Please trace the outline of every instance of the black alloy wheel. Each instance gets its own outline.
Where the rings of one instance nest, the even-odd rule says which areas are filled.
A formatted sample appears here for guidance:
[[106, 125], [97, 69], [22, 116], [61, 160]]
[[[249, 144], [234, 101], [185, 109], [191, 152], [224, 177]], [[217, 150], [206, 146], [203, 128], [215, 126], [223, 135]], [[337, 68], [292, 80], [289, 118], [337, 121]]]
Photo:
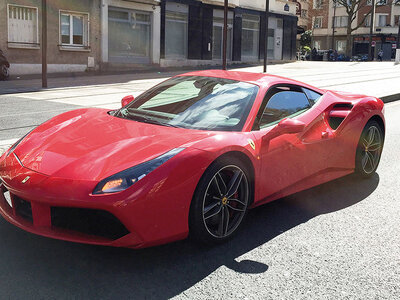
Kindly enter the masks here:
[[239, 228], [246, 214], [249, 205], [251, 193], [248, 172], [246, 167], [240, 160], [224, 158], [213, 163], [207, 170], [200, 181], [193, 200], [191, 207], [189, 224], [191, 236], [197, 240], [206, 243], [213, 243], [223, 241], [230, 238]]

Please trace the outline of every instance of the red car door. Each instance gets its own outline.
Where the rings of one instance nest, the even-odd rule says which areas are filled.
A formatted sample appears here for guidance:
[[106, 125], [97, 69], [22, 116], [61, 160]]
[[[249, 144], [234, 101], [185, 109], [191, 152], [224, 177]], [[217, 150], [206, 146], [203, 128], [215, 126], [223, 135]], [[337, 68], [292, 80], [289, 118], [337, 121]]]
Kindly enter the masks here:
[[[254, 131], [256, 138], [262, 140], [259, 152], [261, 163], [257, 196], [260, 200], [269, 197], [278, 198], [284, 195], [286, 190], [294, 186], [302, 186], [314, 176], [321, 174], [330, 167], [329, 160], [331, 149], [329, 145], [332, 141], [329, 127], [325, 121], [323, 114], [316, 108], [312, 104], [300, 87], [275, 88], [267, 93], [265, 107], [262, 114], [259, 118], [260, 131]], [[283, 133], [277, 130], [281, 123], [289, 123], [282, 119], [296, 120], [298, 124], [302, 124], [302, 128], [298, 128], [290, 133]]]

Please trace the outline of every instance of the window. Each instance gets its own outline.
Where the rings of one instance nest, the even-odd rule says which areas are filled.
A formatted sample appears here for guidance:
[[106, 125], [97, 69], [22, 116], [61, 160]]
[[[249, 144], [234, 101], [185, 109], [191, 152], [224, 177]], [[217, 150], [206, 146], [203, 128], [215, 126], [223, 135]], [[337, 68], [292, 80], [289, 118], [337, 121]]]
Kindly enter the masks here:
[[[223, 47], [223, 37], [224, 15], [224, 11], [215, 9], [213, 11], [213, 21], [212, 44], [212, 59], [222, 59]], [[232, 55], [232, 51], [233, 29], [233, 13], [228, 11], [227, 34], [227, 59], [230, 60]]]
[[371, 15], [368, 15], [365, 19], [364, 23], [364, 27], [370, 27], [371, 23], [370, 24], [371, 20]]
[[377, 27], [385, 27], [387, 24], [387, 15], [384, 15], [380, 14], [382, 15], [377, 15]]
[[247, 119], [248, 115], [258, 91], [258, 87], [253, 84], [232, 80], [217, 78], [198, 76], [182, 76], [170, 79], [147, 91], [139, 96], [121, 111], [121, 117], [144, 122], [156, 123], [160, 125], [205, 130], [240, 131]]
[[318, 50], [322, 49], [321, 48], [321, 41], [319, 40], [314, 40], [314, 46], [313, 44], [314, 48], [316, 48]]
[[317, 16], [319, 17], [312, 17], [314, 18], [313, 22], [314, 26], [314, 28], [321, 28], [322, 26], [322, 18], [324, 17], [320, 16]]
[[166, 21], [165, 30], [165, 56], [168, 58], [187, 58], [188, 31], [188, 6], [184, 5], [167, 2], [166, 6], [165, 23]]
[[337, 40], [336, 43], [336, 50], [341, 53], [345, 53], [346, 52], [346, 48], [347, 42], [346, 40]]
[[60, 44], [68, 46], [76, 46], [81, 47], [88, 46], [88, 25], [89, 19], [88, 14], [84, 14], [64, 12], [60, 12]]
[[17, 47], [30, 48], [38, 46], [38, 9], [33, 7], [29, 7], [13, 5], [8, 5], [8, 39], [9, 47]]
[[259, 56], [259, 37], [260, 23], [259, 16], [253, 15], [249, 15], [243, 14], [242, 23], [242, 39], [241, 44], [242, 58], [252, 60], [258, 60]]
[[340, 0], [333, 0], [333, 7], [343, 7], [343, 4], [338, 1]]
[[273, 125], [277, 123], [284, 118], [289, 117], [294, 117], [304, 112], [310, 108], [310, 104], [308, 98], [304, 93], [299, 91], [283, 90], [280, 88], [274, 88], [273, 94], [268, 101], [260, 120], [260, 128], [261, 128]]
[[108, 39], [109, 43], [108, 45], [109, 61], [119, 63], [150, 63], [152, 22], [151, 23], [152, 13], [141, 11], [124, 9], [120, 8], [109, 7], [108, 16]]
[[[387, 0], [375, 0], [376, 5], [378, 6], [387, 5]], [[370, 6], [372, 5], [372, 0], [367, 0], [367, 5]]]
[[314, 9], [318, 9], [322, 8], [323, 4], [323, 0], [313, 0], [313, 7]]
[[320, 99], [322, 95], [312, 90], [306, 88], [302, 88], [303, 91], [306, 95], [309, 100], [312, 104], [313, 105]]
[[400, 21], [400, 15], [394, 15], [394, 25], [397, 26], [399, 25]]
[[334, 27], [338, 28], [339, 27], [347, 27], [348, 23], [348, 16], [338, 16], [334, 17]]

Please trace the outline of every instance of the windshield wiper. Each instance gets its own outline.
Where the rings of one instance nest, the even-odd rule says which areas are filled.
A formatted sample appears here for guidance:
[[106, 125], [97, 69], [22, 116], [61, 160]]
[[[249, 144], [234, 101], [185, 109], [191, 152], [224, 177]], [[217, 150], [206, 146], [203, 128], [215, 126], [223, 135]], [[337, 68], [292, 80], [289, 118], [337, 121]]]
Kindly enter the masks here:
[[138, 121], [146, 123], [164, 126], [170, 127], [179, 128], [181, 127], [171, 124], [160, 121], [159, 120], [145, 115], [139, 114], [132, 112], [127, 109], [121, 108], [118, 113], [124, 118], [128, 118], [132, 120]]

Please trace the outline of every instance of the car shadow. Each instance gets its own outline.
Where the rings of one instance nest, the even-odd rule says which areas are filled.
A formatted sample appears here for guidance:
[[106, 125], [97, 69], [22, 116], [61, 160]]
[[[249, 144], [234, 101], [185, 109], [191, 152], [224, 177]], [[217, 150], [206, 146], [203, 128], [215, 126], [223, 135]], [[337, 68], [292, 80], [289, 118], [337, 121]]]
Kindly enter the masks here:
[[368, 179], [361, 179], [352, 174], [342, 178], [270, 203], [250, 211], [242, 230], [229, 242], [212, 247], [199, 246], [187, 240], [153, 248], [138, 250], [125, 249], [84, 245], [48, 239], [29, 234], [10, 225], [3, 220], [0, 221], [0, 253], [1, 267], [0, 280], [5, 288], [0, 291], [0, 298], [101, 298], [126, 298], [127, 296], [137, 298], [169, 298], [181, 293], [205, 278], [219, 267], [224, 266], [241, 273], [262, 273], [268, 271], [268, 266], [260, 262], [248, 260], [236, 261], [235, 259], [293, 228], [319, 215], [330, 213], [352, 206], [369, 196], [378, 187], [380, 175], [376, 174]]

